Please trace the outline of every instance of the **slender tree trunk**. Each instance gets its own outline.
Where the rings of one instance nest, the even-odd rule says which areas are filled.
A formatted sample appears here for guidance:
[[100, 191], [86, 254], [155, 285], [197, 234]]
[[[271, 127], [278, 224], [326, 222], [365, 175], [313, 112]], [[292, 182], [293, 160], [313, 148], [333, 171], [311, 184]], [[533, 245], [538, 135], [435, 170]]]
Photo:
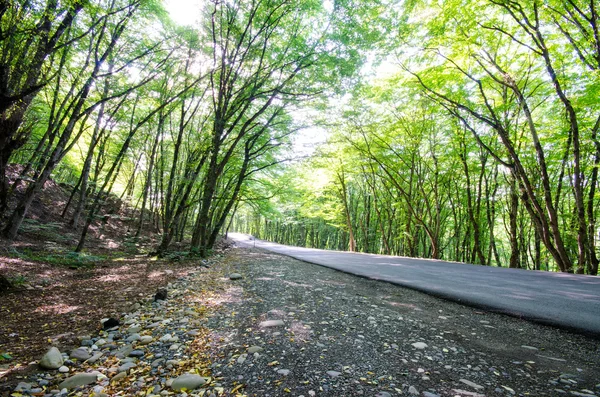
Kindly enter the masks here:
[[141, 232], [143, 225], [146, 205], [148, 198], [148, 194], [152, 180], [158, 144], [163, 131], [164, 121], [164, 116], [161, 111], [159, 117], [157, 131], [152, 147], [149, 162], [146, 181], [144, 187], [142, 203], [140, 211], [139, 224], [137, 230], [135, 234], [135, 238], [138, 238]]

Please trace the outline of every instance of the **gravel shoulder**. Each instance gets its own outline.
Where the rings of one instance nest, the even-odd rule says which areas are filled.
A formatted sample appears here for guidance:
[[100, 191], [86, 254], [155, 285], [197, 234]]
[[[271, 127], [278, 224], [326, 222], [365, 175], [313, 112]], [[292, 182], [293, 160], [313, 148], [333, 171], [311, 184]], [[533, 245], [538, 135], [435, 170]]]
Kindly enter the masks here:
[[[200, 267], [183, 275], [168, 285], [168, 300], [155, 302], [152, 296], [144, 296], [127, 312], [120, 315], [121, 326], [97, 334], [82, 336], [77, 352], [62, 352], [66, 372], [51, 370], [41, 371], [22, 379], [21, 389], [10, 390], [25, 395], [55, 396], [78, 395], [113, 396], [119, 395], [172, 396], [419, 396], [427, 397], [558, 396], [600, 397], [600, 342], [577, 334], [463, 306], [390, 284], [361, 278], [258, 249], [233, 248], [208, 268]], [[75, 386], [64, 387], [66, 378]]]

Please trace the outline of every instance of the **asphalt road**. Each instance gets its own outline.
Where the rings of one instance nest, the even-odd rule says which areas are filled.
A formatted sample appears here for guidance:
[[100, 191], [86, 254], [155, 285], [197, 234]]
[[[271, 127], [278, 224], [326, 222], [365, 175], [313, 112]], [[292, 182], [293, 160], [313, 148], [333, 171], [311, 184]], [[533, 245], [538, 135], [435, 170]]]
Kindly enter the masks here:
[[371, 279], [380, 280], [417, 290], [439, 297], [468, 305], [578, 332], [600, 338], [600, 277], [559, 273], [490, 267], [435, 260], [301, 248], [282, 245], [260, 240], [254, 240], [250, 235], [231, 233], [227, 236], [240, 245], [261, 248], [298, 259]]

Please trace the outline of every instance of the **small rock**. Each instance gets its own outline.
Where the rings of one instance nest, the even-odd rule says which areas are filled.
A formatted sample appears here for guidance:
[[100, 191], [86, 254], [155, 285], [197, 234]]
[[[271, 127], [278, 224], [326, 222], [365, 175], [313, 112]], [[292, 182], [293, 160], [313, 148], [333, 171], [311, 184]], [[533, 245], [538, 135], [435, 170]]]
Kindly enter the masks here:
[[149, 344], [153, 341], [153, 337], [149, 335], [145, 335], [141, 337], [139, 341], [141, 343], [139, 344], [145, 345]]
[[133, 368], [136, 367], [136, 364], [132, 362], [127, 362], [118, 367], [118, 372], [121, 373], [121, 372], [128, 373], [126, 372]]
[[242, 354], [238, 357], [237, 362], [239, 364], [243, 364], [246, 360], [248, 356], [248, 354]]
[[120, 372], [112, 378], [111, 381], [117, 381], [126, 377], [127, 376], [127, 372]]
[[232, 273], [232, 275], [231, 273], [229, 277], [230, 279], [231, 280], [238, 280], [243, 278], [243, 276], [241, 274], [237, 273]]
[[267, 328], [272, 327], [283, 326], [286, 324], [281, 320], [268, 320], [260, 323], [259, 326], [262, 328]]
[[441, 397], [437, 394], [436, 394], [429, 392], [425, 391], [424, 393], [423, 391], [423, 397]]
[[72, 389], [79, 386], [83, 386], [91, 384], [97, 382], [97, 373], [78, 373], [66, 379], [61, 383], [57, 386], [61, 389]]
[[64, 362], [61, 354], [59, 350], [55, 347], [51, 347], [48, 351], [42, 358], [39, 363], [39, 366], [46, 369], [56, 369], [62, 366]]
[[116, 357], [121, 359], [128, 356], [134, 350], [132, 346], [130, 345], [126, 345], [120, 349], [114, 354], [115, 356]]
[[387, 392], [383, 391], [381, 391], [374, 396], [376, 397], [391, 397], [391, 394]]
[[126, 338], [127, 343], [128, 342], [140, 341], [141, 337], [139, 333], [134, 333], [130, 335]]
[[330, 370], [331, 371], [327, 371], [326, 373], [333, 378], [335, 378], [341, 375], [341, 372]]
[[428, 347], [428, 345], [426, 343], [422, 342], [414, 342], [416, 343], [412, 343], [412, 346], [417, 349], [424, 349]]
[[417, 389], [413, 386], [410, 386], [408, 392], [409, 394], [414, 395], [418, 395], [419, 393]]
[[248, 353], [252, 354], [262, 352], [264, 349], [262, 347], [258, 346], [253, 346], [247, 349]]
[[143, 357], [145, 354], [145, 352], [141, 350], [133, 350], [129, 353], [129, 357]]
[[285, 369], [281, 369], [276, 372], [279, 374], [285, 376], [289, 375], [290, 371], [291, 370]]
[[92, 357], [85, 361], [88, 363], [93, 364], [99, 360], [103, 355], [103, 353], [97, 353], [92, 356]]
[[62, 365], [64, 366], [59, 367], [58, 370], [59, 372], [64, 373], [68, 373], [70, 371], [69, 367]]
[[172, 381], [171, 388], [176, 391], [180, 391], [183, 389], [191, 390], [195, 389], [200, 386], [204, 385], [206, 383], [206, 379], [198, 375], [194, 374], [183, 374], [177, 378]]
[[30, 383], [23, 382], [19, 382], [14, 391], [17, 392], [27, 391], [31, 390], [32, 386]]
[[465, 379], [459, 379], [459, 381], [477, 390], [481, 390], [485, 388], [484, 387], [480, 385], [476, 384], [475, 383]]
[[88, 352], [86, 348], [77, 348], [70, 353], [70, 358], [75, 359], [82, 361], [88, 360], [91, 356]]
[[166, 334], [162, 336], [159, 340], [159, 341], [164, 342], [168, 342], [172, 340], [172, 338], [171, 334]]

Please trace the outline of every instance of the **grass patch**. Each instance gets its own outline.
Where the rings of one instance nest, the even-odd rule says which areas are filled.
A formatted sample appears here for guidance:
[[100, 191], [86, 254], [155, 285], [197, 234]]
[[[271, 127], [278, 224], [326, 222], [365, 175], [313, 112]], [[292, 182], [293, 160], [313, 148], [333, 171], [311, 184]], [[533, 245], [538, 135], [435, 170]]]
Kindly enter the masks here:
[[58, 241], [65, 242], [70, 240], [70, 238], [61, 233], [62, 224], [58, 222], [48, 222], [42, 223], [33, 219], [25, 218], [19, 230], [20, 233], [25, 233], [31, 235], [39, 236], [51, 241]]
[[94, 255], [83, 253], [72, 252], [60, 253], [55, 253], [35, 252], [27, 250], [19, 251], [12, 249], [8, 252], [10, 256], [29, 261], [45, 263], [53, 265], [70, 267], [71, 268], [90, 268], [95, 266], [99, 262], [105, 261], [107, 258], [103, 256]]

